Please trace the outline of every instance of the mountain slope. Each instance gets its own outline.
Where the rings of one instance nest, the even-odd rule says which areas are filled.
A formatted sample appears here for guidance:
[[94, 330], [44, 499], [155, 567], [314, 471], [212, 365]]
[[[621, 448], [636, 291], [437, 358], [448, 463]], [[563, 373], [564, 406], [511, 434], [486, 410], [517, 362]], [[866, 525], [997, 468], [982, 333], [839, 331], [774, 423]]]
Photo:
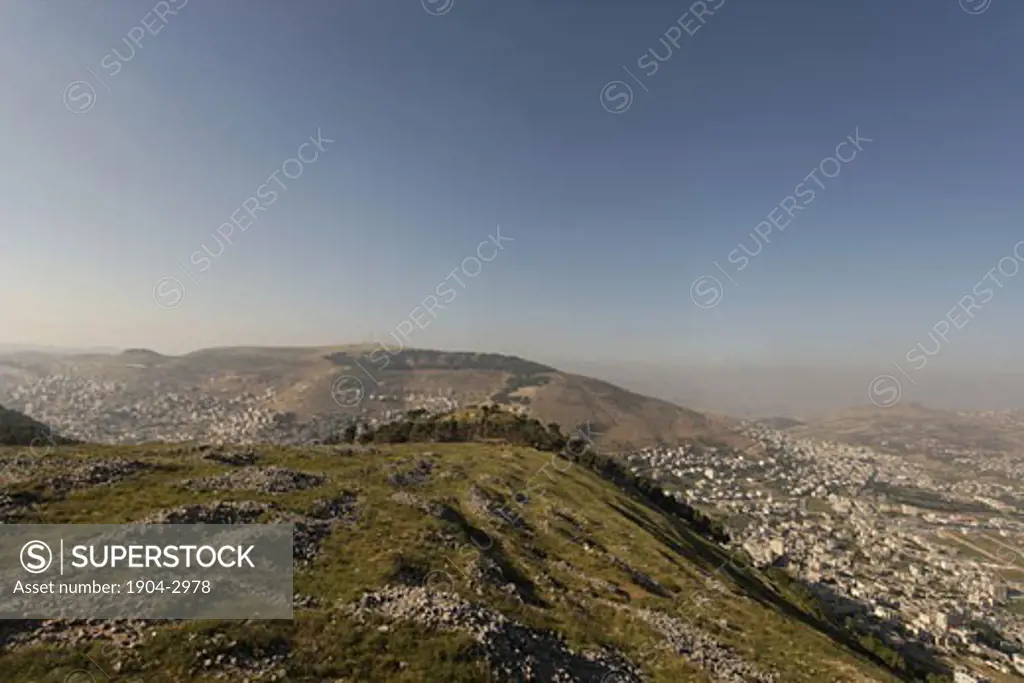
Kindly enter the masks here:
[[[885, 667], [825, 632], [786, 581], [756, 572], [643, 495], [614, 486], [585, 465], [526, 447], [474, 443], [410, 444], [357, 447], [260, 448], [251, 454], [219, 452], [193, 446], [67, 447], [36, 465], [24, 464], [12, 473], [15, 507], [4, 510], [9, 523], [120, 523], [150, 518], [162, 510], [181, 509], [215, 523], [217, 511], [249, 501], [263, 511], [259, 521], [271, 522], [291, 513], [311, 526], [325, 517], [317, 501], [334, 501], [329, 534], [319, 542], [298, 542], [296, 567], [297, 619], [273, 622], [131, 623], [1, 622], [0, 666], [11, 683], [63, 681], [76, 669], [116, 671], [116, 681], [288, 680], [309, 683], [324, 681], [549, 681], [617, 683], [699, 681], [858, 682], [897, 680]], [[312, 488], [266, 487], [270, 466], [322, 476]], [[74, 472], [87, 466], [106, 477], [62, 478], [77, 483], [56, 489], [48, 485], [59, 469]]]
[[[201, 392], [230, 398], [246, 391], [261, 395], [269, 389], [274, 391], [268, 407], [281, 412], [293, 412], [303, 420], [321, 413], [349, 413], [373, 417], [430, 403], [430, 397], [445, 396], [463, 406], [490, 401], [523, 406], [540, 419], [574, 428], [589, 423], [591, 430], [605, 446], [645, 445], [690, 440], [746, 446], [749, 442], [735, 433], [736, 425], [726, 419], [709, 416], [657, 399], [639, 395], [596, 379], [561, 372], [554, 368], [508, 355], [409, 349], [390, 356], [373, 347], [254, 348], [212, 348], [180, 356], [164, 356], [136, 351], [109, 357], [96, 356], [58, 359], [21, 368], [41, 376], [57, 374], [123, 384], [103, 398], [113, 406], [128, 404], [157, 392]], [[355, 400], [338, 402], [334, 389], [342, 379], [358, 392]], [[88, 389], [91, 405], [95, 389]], [[68, 389], [62, 385], [60, 394], [68, 395]]]
[[0, 406], [0, 446], [38, 446], [43, 447], [67, 442], [63, 439], [53, 434], [49, 427], [30, 418], [18, 412]]
[[[361, 382], [367, 395], [412, 393], [417, 394], [446, 393], [449, 389], [462, 405], [488, 401], [521, 404], [540, 420], [575, 427], [587, 424], [605, 446], [644, 445], [689, 439], [743, 446], [747, 442], [735, 432], [736, 425], [720, 418], [714, 418], [656, 399], [634, 393], [600, 380], [562, 372], [557, 369], [513, 356], [474, 353], [408, 349], [396, 355], [386, 356], [356, 347], [324, 355]], [[329, 409], [322, 401], [324, 394], [322, 384], [317, 392], [307, 391], [307, 396], [315, 397], [314, 406]], [[358, 408], [373, 410], [373, 402], [363, 399]], [[336, 371], [327, 375], [333, 382], [337, 375]]]

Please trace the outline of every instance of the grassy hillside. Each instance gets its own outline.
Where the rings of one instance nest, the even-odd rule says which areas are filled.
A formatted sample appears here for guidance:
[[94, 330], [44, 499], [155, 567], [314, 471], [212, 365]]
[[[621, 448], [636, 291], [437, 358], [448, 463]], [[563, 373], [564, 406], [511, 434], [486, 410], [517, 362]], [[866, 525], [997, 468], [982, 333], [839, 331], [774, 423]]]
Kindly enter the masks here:
[[[729, 554], [652, 491], [628, 482], [612, 483], [618, 474], [589, 450], [569, 445], [562, 455], [495, 440], [479, 443], [389, 443], [379, 434], [371, 445], [259, 448], [250, 453], [219, 452], [200, 446], [107, 447], [65, 446], [31, 464], [19, 450], [0, 450], [10, 487], [0, 521], [27, 523], [120, 523], [145, 519], [167, 509], [246, 501], [267, 505], [258, 520], [268, 522], [297, 514], [312, 527], [324, 518], [322, 500], [345, 502], [310, 564], [297, 564], [295, 592], [300, 595], [295, 621], [88, 624], [0, 622], [0, 668], [4, 682], [60, 683], [79, 669], [119, 681], [499, 681], [551, 680], [547, 667], [562, 667], [566, 680], [608, 683], [734, 680], [795, 682], [899, 680], [887, 667], [821, 621], [808, 597], [782, 576], [763, 576]], [[445, 630], [420, 617], [426, 604], [460, 604], [505, 626], [476, 640], [463, 630]], [[267, 488], [268, 467], [321, 475], [325, 479], [306, 489]]]

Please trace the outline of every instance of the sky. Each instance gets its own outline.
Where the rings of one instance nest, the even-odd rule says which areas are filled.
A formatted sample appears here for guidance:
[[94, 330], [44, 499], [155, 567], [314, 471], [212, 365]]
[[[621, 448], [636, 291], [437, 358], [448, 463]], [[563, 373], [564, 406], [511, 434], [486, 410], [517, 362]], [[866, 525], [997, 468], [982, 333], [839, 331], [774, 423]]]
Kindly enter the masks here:
[[[717, 366], [773, 364], [903, 366], [917, 343], [942, 352], [930, 361], [944, 369], [1020, 367], [1024, 274], [1016, 275], [1024, 229], [1022, 150], [1024, 4], [1007, 0], [717, 0], [674, 2], [403, 0], [299, 0], [290, 3], [109, 0], [103, 3], [11, 2], [0, 13], [0, 344], [147, 347], [171, 354], [224, 345], [321, 345], [390, 340], [398, 328], [411, 346], [515, 353], [532, 359]], [[948, 317], [973, 290], [976, 306]], [[938, 324], [946, 339], [928, 337]]]

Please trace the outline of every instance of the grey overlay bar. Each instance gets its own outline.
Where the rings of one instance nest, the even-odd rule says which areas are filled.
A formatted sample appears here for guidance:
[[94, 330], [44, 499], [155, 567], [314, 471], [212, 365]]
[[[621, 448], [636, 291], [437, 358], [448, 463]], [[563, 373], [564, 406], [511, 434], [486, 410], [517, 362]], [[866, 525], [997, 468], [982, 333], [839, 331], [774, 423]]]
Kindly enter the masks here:
[[[293, 524], [153, 524], [95, 525], [0, 524], [0, 619], [119, 619], [293, 619]], [[185, 546], [209, 547], [205, 550], [185, 550]], [[110, 557], [118, 558], [112, 568]]]

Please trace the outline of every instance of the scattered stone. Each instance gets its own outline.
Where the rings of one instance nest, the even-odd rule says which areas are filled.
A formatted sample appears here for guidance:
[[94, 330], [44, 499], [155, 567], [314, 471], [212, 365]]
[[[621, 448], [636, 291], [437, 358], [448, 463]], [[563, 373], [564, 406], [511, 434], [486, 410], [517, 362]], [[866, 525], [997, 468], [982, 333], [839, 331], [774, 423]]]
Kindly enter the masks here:
[[202, 456], [204, 459], [223, 464], [234, 466], [243, 466], [254, 465], [259, 458], [253, 449], [248, 448], [244, 450], [234, 451], [224, 451], [220, 449], [209, 451]]
[[282, 517], [280, 521], [294, 523], [293, 557], [298, 568], [307, 567], [320, 554], [324, 540], [334, 531], [338, 524], [343, 524], [351, 528], [357, 524], [360, 518], [360, 511], [355, 494], [346, 491], [333, 498], [315, 500], [308, 514], [304, 515], [289, 514]]
[[435, 466], [434, 464], [425, 460], [420, 460], [416, 465], [409, 469], [393, 473], [388, 476], [387, 480], [390, 485], [398, 487], [404, 487], [422, 485], [428, 480]]
[[287, 516], [281, 521], [294, 523], [293, 558], [297, 567], [305, 567], [312, 563], [319, 554], [324, 541], [332, 532], [334, 528], [334, 522], [298, 516]]
[[469, 577], [474, 584], [482, 584], [496, 588], [521, 604], [525, 603], [523, 590], [514, 582], [508, 581], [502, 568], [496, 561], [489, 557], [481, 554], [475, 560], [470, 568]]
[[344, 490], [340, 495], [329, 499], [316, 499], [308, 512], [309, 516], [319, 520], [339, 521], [353, 525], [357, 523], [360, 517], [360, 509], [357, 503], [357, 496], [353, 493]]
[[427, 532], [426, 537], [427, 542], [434, 548], [441, 548], [449, 550], [456, 550], [462, 547], [463, 544], [459, 542], [458, 538], [453, 534], [443, 530], [432, 529]]
[[[346, 492], [336, 499], [314, 501], [313, 516], [287, 512], [276, 515], [272, 523], [294, 523], [293, 557], [297, 566], [304, 567], [313, 561], [320, 552], [323, 542], [339, 523], [352, 524], [359, 518], [354, 495]], [[278, 505], [253, 501], [235, 502], [222, 502], [190, 505], [158, 512], [140, 523], [181, 524], [256, 524], [266, 512], [280, 512]]]
[[224, 633], [219, 632], [207, 635], [193, 633], [188, 636], [188, 640], [194, 644], [194, 657], [190, 672], [190, 678], [201, 676], [234, 681], [265, 682], [286, 681], [287, 677], [286, 663], [291, 651], [291, 643], [281, 638], [272, 640], [266, 647], [235, 639]]
[[42, 456], [23, 453], [16, 456], [0, 459], [0, 484], [8, 485], [33, 481], [39, 481], [46, 484], [58, 494], [64, 494], [72, 490], [117, 483], [141, 471], [155, 469], [155, 465], [137, 460], [127, 460], [119, 458], [80, 460], [73, 458], [50, 456]]
[[411, 563], [400, 557], [396, 564], [395, 569], [388, 575], [388, 582], [407, 586], [424, 586], [430, 573], [427, 569], [419, 565]]
[[634, 568], [630, 565], [616, 556], [612, 555], [611, 558], [612, 562], [615, 566], [629, 574], [633, 582], [645, 589], [649, 593], [663, 597], [671, 597], [671, 593], [659, 582], [654, 578]]
[[157, 625], [169, 623], [169, 620], [151, 620], [129, 619], [105, 620], [54, 619], [50, 620], [21, 620], [5, 622], [0, 627], [0, 651], [42, 645], [57, 646], [63, 649], [80, 647], [88, 648], [99, 642], [108, 641], [123, 650], [132, 650], [144, 641]]
[[221, 475], [198, 479], [189, 479], [179, 482], [181, 486], [198, 491], [233, 490], [248, 490], [266, 493], [283, 493], [308, 489], [321, 485], [328, 480], [324, 475], [294, 471], [274, 466], [261, 468], [247, 467]]
[[[10, 485], [30, 481], [38, 476], [43, 465], [45, 458], [25, 453], [21, 453], [15, 456], [0, 458], [0, 485]], [[58, 459], [49, 457], [48, 462], [52, 463]], [[61, 463], [65, 459], [60, 459]]]
[[17, 494], [13, 495], [5, 493], [0, 493], [0, 523], [9, 523], [7, 524], [19, 523], [31, 511], [35, 508], [36, 498], [29, 494]]
[[[569, 576], [581, 581], [589, 587], [590, 596], [596, 598], [601, 598], [606, 593], [611, 594], [623, 599], [627, 602], [631, 601], [630, 594], [614, 583], [596, 577], [592, 577], [570, 564], [562, 560], [556, 560], [551, 564], [552, 568], [562, 572]], [[548, 578], [555, 583], [553, 576]]]
[[754, 664], [743, 659], [741, 655], [731, 648], [719, 642], [708, 633], [683, 620], [658, 611], [642, 610], [630, 610], [632, 614], [649, 624], [665, 638], [667, 644], [675, 653], [683, 656], [705, 670], [714, 681], [725, 683], [778, 683], [779, 679], [777, 674], [763, 671]]
[[390, 499], [395, 502], [403, 505], [417, 509], [431, 516], [441, 520], [457, 524], [463, 521], [461, 515], [453, 508], [447, 505], [431, 501], [427, 501], [411, 493], [404, 491], [400, 491], [391, 495]]
[[277, 509], [273, 505], [254, 501], [234, 502], [226, 502], [222, 501], [209, 504], [199, 504], [184, 506], [168, 510], [160, 511], [139, 523], [185, 524], [254, 524], [266, 512]]
[[322, 606], [322, 601], [318, 598], [312, 596], [296, 593], [293, 597], [293, 607], [299, 609], [314, 609]]
[[469, 498], [470, 507], [480, 515], [498, 519], [504, 524], [508, 524], [514, 528], [532, 535], [532, 530], [526, 521], [521, 515], [518, 506], [507, 503], [506, 499], [499, 494], [489, 492], [476, 485], [472, 485], [470, 489]]
[[467, 601], [454, 593], [429, 591], [421, 587], [389, 586], [378, 592], [368, 592], [356, 603], [344, 608], [356, 619], [364, 622], [370, 616], [412, 621], [431, 629], [446, 631], [454, 630], [468, 632], [478, 644], [480, 653], [488, 662], [496, 679], [502, 681], [581, 683], [595, 681], [622, 683], [639, 683], [644, 680], [641, 671], [622, 654], [609, 650], [594, 652], [577, 652], [568, 646], [560, 634], [531, 628], [510, 620], [500, 613]]
[[61, 492], [73, 490], [114, 484], [128, 478], [141, 471], [153, 469], [154, 465], [137, 460], [109, 459], [97, 461], [93, 460], [73, 468], [70, 473], [58, 476], [51, 481], [51, 485], [54, 490]]

